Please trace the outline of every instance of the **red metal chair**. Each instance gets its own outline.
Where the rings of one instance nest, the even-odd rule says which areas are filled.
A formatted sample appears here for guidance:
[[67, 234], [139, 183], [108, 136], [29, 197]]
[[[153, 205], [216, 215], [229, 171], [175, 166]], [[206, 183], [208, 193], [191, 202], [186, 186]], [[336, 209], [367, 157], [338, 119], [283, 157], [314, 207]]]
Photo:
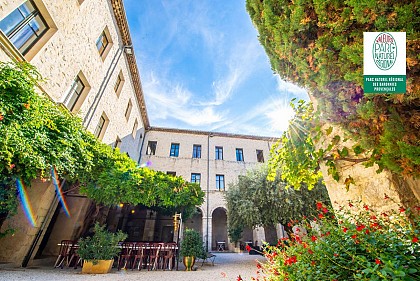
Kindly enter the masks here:
[[150, 272], [150, 269], [156, 269], [157, 271], [159, 259], [159, 254], [162, 246], [161, 243], [150, 243], [146, 248], [148, 252], [148, 269]]
[[161, 259], [162, 263], [161, 267], [163, 270], [167, 269], [172, 270], [173, 268], [174, 263], [175, 259], [174, 258], [176, 255], [176, 248], [177, 244], [175, 242], [171, 242], [169, 243], [164, 243], [161, 250]]
[[134, 244], [133, 251], [133, 256], [132, 271], [138, 262], [137, 270], [141, 270], [146, 263], [147, 261], [147, 247], [148, 243], [137, 242]]
[[[59, 256], [58, 257], [54, 265], [54, 267], [59, 267], [63, 268], [64, 266], [64, 261], [65, 263], [65, 260], [68, 267], [75, 256], [76, 258], [75, 245], [75, 241], [71, 240], [62, 240], [60, 244]], [[77, 267], [77, 262], [76, 265]]]
[[133, 260], [133, 251], [134, 243], [132, 242], [123, 242], [121, 245], [121, 251], [118, 257], [118, 270], [120, 270], [122, 268], [127, 268], [127, 264], [130, 265]]

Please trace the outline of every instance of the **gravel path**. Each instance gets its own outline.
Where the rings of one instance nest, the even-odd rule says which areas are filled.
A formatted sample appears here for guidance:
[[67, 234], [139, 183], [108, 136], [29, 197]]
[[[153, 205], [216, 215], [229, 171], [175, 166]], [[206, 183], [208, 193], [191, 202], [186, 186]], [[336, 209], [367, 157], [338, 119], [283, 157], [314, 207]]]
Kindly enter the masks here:
[[125, 270], [117, 271], [114, 267], [111, 273], [104, 275], [91, 275], [81, 274], [81, 268], [75, 270], [71, 268], [58, 269], [45, 266], [22, 268], [13, 268], [3, 265], [0, 269], [0, 280], [18, 280], [53, 281], [58, 280], [62, 281], [69, 280], [73, 281], [82, 280], [108, 280], [112, 281], [127, 280], [142, 280], [173, 281], [177, 280], [188, 281], [215, 281], [219, 280], [224, 281], [237, 280], [238, 274], [245, 280], [250, 281], [252, 276], [256, 276], [256, 260], [264, 261], [263, 256], [251, 255], [247, 253], [216, 253], [215, 265], [213, 267], [209, 261], [201, 267], [201, 263], [194, 265], [198, 270], [191, 272], [187, 272], [183, 271], [184, 268], [181, 261], [179, 271], [146, 271], [148, 270], [137, 271]]

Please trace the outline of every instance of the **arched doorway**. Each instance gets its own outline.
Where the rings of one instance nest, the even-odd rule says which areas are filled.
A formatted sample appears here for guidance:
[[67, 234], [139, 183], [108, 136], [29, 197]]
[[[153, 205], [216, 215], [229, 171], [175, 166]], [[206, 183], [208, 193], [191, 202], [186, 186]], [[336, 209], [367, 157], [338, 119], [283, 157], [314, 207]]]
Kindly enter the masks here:
[[218, 246], [217, 242], [225, 242], [224, 246], [227, 251], [228, 242], [227, 221], [227, 214], [225, 209], [221, 207], [218, 207], [213, 211], [212, 216], [212, 249], [215, 250], [220, 250]]
[[184, 220], [184, 224], [185, 228], [193, 229], [199, 232], [202, 237], [203, 235], [202, 231], [202, 227], [203, 215], [201, 209], [197, 208], [196, 213], [193, 214], [193, 216], [185, 221]]

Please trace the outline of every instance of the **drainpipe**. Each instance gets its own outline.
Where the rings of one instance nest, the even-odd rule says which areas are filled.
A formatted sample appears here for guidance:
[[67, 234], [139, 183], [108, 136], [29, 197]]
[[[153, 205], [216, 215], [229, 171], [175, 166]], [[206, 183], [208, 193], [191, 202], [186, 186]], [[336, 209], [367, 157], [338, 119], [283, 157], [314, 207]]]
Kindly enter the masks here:
[[148, 131], [146, 129], [144, 130], [144, 134], [143, 136], [141, 145], [140, 150], [138, 162], [138, 165], [140, 165], [142, 155], [142, 151], [145, 139], [146, 139], [146, 135]]
[[210, 147], [210, 143], [209, 141], [211, 136], [212, 135], [208, 134], [207, 148], [207, 184], [206, 203], [207, 214], [206, 223], [206, 250], [208, 253], [209, 249], [209, 210], [209, 187], [210, 179], [209, 166], [210, 160], [209, 155]]

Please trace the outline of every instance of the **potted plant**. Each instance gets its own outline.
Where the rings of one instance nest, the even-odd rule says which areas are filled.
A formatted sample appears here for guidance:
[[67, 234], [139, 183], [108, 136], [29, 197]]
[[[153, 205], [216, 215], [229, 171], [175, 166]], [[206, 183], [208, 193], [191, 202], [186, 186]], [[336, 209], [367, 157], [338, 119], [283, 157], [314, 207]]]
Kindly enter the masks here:
[[199, 233], [195, 230], [191, 229], [186, 229], [184, 233], [182, 241], [181, 240], [180, 256], [183, 257], [183, 261], [186, 271], [191, 271], [197, 257], [200, 258], [205, 258], [206, 254], [203, 246], [203, 242], [201, 238]]
[[119, 230], [117, 233], [111, 233], [105, 229], [105, 225], [101, 226], [97, 222], [94, 227], [94, 235], [91, 237], [83, 238], [79, 240], [79, 245], [78, 254], [83, 261], [82, 273], [93, 273], [97, 274], [110, 272], [114, 260], [113, 259], [119, 252], [118, 243], [126, 239], [127, 235]]

